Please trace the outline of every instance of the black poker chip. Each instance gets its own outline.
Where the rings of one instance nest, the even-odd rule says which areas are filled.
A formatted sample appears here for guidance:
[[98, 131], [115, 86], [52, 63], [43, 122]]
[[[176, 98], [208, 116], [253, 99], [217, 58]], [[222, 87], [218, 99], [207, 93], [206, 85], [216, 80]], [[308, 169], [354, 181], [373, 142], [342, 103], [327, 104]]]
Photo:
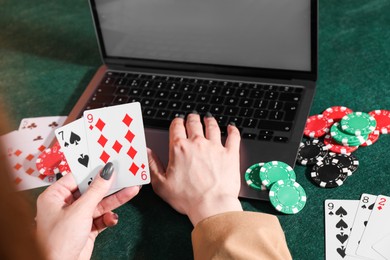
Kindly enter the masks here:
[[343, 166], [339, 161], [331, 158], [324, 158], [324, 160], [318, 162], [314, 165], [312, 170], [310, 174], [312, 179], [314, 183], [323, 188], [334, 188], [342, 185], [350, 174], [349, 168]]
[[327, 155], [328, 153], [328, 149], [326, 145], [318, 140], [319, 139], [313, 139], [302, 142], [301, 141], [297, 156], [297, 162], [301, 164], [302, 165], [315, 165], [318, 161], [322, 161]]
[[341, 154], [330, 152], [328, 155], [328, 157], [338, 160], [343, 166], [349, 169], [351, 175], [358, 169], [359, 163], [358, 159], [352, 154], [349, 155], [345, 154]]

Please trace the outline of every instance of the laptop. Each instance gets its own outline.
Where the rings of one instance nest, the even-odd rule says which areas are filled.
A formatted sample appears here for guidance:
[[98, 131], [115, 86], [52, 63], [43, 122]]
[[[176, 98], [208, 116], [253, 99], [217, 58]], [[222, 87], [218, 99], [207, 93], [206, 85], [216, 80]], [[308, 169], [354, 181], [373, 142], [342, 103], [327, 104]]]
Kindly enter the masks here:
[[315, 91], [317, 75], [317, 49], [318, 5], [317, 0], [112, 0], [90, 0], [90, 7], [103, 63], [92, 79], [69, 115], [68, 122], [80, 117], [85, 109], [89, 109], [137, 101], [141, 103], [147, 144], [166, 165], [168, 160], [168, 128], [172, 119], [180, 113], [187, 114], [195, 109], [201, 116], [208, 112], [212, 113], [221, 127], [222, 140], [226, 139], [226, 127], [229, 122], [235, 122], [241, 133], [242, 140], [240, 149], [241, 185], [239, 197], [268, 201], [268, 191], [251, 189], [247, 184], [244, 176], [247, 168], [255, 163], [273, 161], [282, 161], [294, 167], [299, 145]]

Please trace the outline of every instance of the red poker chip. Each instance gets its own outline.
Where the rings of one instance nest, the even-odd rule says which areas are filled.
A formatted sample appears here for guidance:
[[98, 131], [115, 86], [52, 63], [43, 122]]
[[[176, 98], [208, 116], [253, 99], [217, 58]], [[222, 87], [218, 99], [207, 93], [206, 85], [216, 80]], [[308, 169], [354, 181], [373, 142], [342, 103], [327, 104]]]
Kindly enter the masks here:
[[59, 164], [58, 167], [59, 171], [63, 174], [61, 175], [64, 175], [68, 173], [70, 173], [70, 171], [71, 171], [69, 166], [66, 160], [67, 159], [63, 159]]
[[43, 151], [38, 157], [36, 161], [36, 166], [39, 173], [46, 176], [50, 175], [54, 175], [58, 169], [59, 164], [63, 161], [65, 157], [64, 156], [62, 152], [60, 150], [60, 146], [55, 144], [54, 144], [52, 148], [49, 148]]
[[323, 113], [322, 113], [325, 117], [330, 118], [334, 120], [334, 122], [337, 122], [341, 120], [344, 116], [353, 112], [351, 109], [344, 106], [332, 106], [323, 111]]
[[345, 146], [341, 144], [339, 144], [334, 140], [332, 139], [331, 135], [326, 135], [324, 138], [324, 144], [327, 146], [328, 150], [336, 153], [343, 154], [349, 154], [355, 151], [360, 147], [358, 146]]
[[315, 115], [311, 116], [307, 119], [304, 131], [304, 135], [305, 135], [312, 138], [317, 138], [322, 136], [329, 132], [330, 127], [333, 123], [333, 119], [328, 118], [321, 114], [319, 115]]
[[378, 130], [374, 130], [374, 131], [370, 133], [367, 140], [362, 144], [359, 146], [363, 146], [363, 147], [372, 145], [374, 143], [379, 139], [380, 133]]
[[381, 134], [389, 134], [390, 132], [390, 111], [388, 110], [375, 110], [368, 113], [368, 114], [375, 118], [376, 122], [377, 122], [376, 129], [377, 130], [379, 130]]

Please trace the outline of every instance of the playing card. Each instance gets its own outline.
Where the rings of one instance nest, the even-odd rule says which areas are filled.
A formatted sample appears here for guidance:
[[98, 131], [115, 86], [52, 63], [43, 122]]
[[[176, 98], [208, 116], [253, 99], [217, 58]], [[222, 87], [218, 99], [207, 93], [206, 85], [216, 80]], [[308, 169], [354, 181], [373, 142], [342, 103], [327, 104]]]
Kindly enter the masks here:
[[49, 185], [55, 181], [55, 176], [49, 176], [41, 175], [37, 170], [35, 164], [37, 158], [42, 151], [47, 148], [51, 141], [45, 137], [37, 139], [35, 134], [31, 133], [26, 133], [19, 131], [14, 131], [1, 137], [2, 151], [1, 153], [3, 158], [7, 159], [12, 171], [12, 179], [18, 190], [23, 190], [35, 188]]
[[390, 232], [389, 234], [384, 237], [385, 238], [380, 239], [377, 243], [373, 244], [372, 248], [386, 259], [390, 259]]
[[[89, 167], [89, 161], [88, 148], [83, 117], [77, 120], [55, 130], [55, 134], [58, 141], [61, 147], [61, 150], [64, 154], [73, 176], [79, 186], [88, 176], [90, 172]], [[80, 190], [83, 194], [88, 186], [84, 187], [84, 189], [79, 187]]]
[[44, 137], [45, 136], [48, 135], [44, 133], [52, 132], [57, 128], [63, 125], [67, 117], [65, 116], [52, 116], [48, 117], [43, 117], [25, 118], [21, 120], [18, 131], [25, 131], [34, 132], [37, 134], [42, 133]]
[[84, 123], [88, 146], [89, 154], [91, 162], [90, 166], [91, 173], [85, 181], [90, 182], [107, 162], [112, 162], [117, 173], [117, 177], [112, 187], [113, 189], [146, 184], [150, 182], [150, 178], [146, 148], [146, 143], [140, 104], [136, 102], [121, 105], [85, 111], [84, 114]]
[[376, 200], [375, 204], [363, 234], [356, 252], [357, 255], [374, 259], [386, 259], [372, 248], [373, 244], [377, 243], [379, 240], [389, 233], [390, 227], [390, 197], [379, 195]]
[[351, 233], [348, 242], [346, 251], [347, 255], [349, 255], [357, 257], [356, 251], [358, 247], [360, 240], [365, 229], [369, 219], [376, 200], [377, 196], [369, 194], [362, 194], [360, 200], [358, 207], [353, 224]]
[[325, 200], [325, 238], [326, 258], [327, 260], [348, 259], [359, 259], [352, 256], [347, 256], [345, 252], [350, 232], [355, 215], [360, 200]]

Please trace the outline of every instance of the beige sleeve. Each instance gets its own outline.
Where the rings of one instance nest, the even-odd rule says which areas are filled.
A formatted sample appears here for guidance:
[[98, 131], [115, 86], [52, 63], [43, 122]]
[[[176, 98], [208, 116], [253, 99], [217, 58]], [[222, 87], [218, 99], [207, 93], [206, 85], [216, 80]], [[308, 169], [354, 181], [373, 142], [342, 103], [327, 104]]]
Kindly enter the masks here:
[[207, 218], [196, 225], [192, 233], [192, 242], [195, 260], [220, 259], [292, 259], [287, 245], [283, 231], [277, 218], [274, 216], [267, 214], [251, 212], [228, 212]]

